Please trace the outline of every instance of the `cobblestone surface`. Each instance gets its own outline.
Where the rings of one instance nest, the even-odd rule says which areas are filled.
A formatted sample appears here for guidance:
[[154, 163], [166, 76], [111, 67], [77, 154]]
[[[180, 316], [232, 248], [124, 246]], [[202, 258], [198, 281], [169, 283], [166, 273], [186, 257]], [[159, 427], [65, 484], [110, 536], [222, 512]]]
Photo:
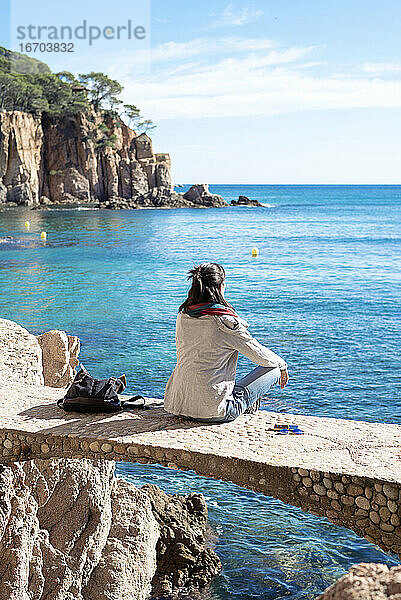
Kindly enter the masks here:
[[[230, 424], [206, 425], [181, 419], [164, 413], [157, 400], [151, 401], [149, 411], [137, 410], [111, 415], [84, 415], [64, 413], [54, 402], [63, 395], [63, 390], [21, 384], [17, 391], [0, 387], [0, 461], [4, 463], [36, 457], [85, 457], [162, 464], [174, 469], [192, 469], [199, 474], [229, 481], [279, 499], [317, 515], [326, 517], [333, 523], [351, 528], [359, 535], [387, 550], [401, 555], [401, 426], [263, 412], [242, 416]], [[279, 435], [271, 430], [274, 424], [297, 423], [305, 435]]]

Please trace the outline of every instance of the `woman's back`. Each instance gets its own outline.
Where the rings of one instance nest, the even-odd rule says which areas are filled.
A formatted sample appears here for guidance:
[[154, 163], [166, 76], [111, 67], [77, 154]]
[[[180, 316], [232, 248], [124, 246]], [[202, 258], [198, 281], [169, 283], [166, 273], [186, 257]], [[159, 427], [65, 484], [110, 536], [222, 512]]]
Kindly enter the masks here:
[[222, 316], [205, 315], [198, 318], [194, 318], [180, 312], [177, 318], [176, 329], [177, 364], [166, 386], [165, 401], [165, 409], [170, 412], [195, 418], [205, 418], [224, 417], [226, 401], [231, 396], [234, 384], [238, 352], [227, 340], [222, 329], [235, 325], [232, 317]]
[[288, 379], [285, 360], [261, 344], [249, 334], [247, 322], [240, 318], [224, 297], [225, 283], [225, 272], [222, 266], [215, 263], [204, 263], [188, 272], [192, 285], [186, 300], [180, 307], [176, 325], [177, 364], [166, 386], [164, 404], [166, 411], [195, 419], [221, 421], [234, 418], [249, 408], [254, 403], [252, 394], [261, 387], [254, 384], [251, 388], [235, 385], [235, 375], [239, 351], [256, 364], [266, 369], [252, 374], [250, 384], [265, 375], [267, 371], [275, 371], [263, 383], [264, 389], [268, 389], [281, 377], [282, 388]]

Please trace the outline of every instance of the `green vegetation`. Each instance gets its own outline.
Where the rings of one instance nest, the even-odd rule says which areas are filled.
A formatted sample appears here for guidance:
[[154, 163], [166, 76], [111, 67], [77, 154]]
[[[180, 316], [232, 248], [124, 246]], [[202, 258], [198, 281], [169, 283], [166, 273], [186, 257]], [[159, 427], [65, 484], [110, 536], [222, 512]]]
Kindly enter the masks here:
[[56, 75], [51, 72], [48, 66], [41, 62], [21, 54], [15, 53], [0, 46], [0, 110], [19, 110], [34, 113], [46, 112], [51, 115], [74, 114], [81, 112], [87, 112], [89, 108], [89, 103], [83, 92], [76, 94], [71, 84], [63, 81]]
[[[10, 51], [0, 46], [0, 111], [9, 111], [18, 110], [38, 114], [45, 112], [50, 116], [62, 116], [83, 113], [87, 114], [89, 120], [94, 121], [91, 108], [97, 113], [101, 113], [104, 119], [112, 120], [114, 127], [121, 127], [121, 120], [123, 116], [127, 117], [130, 125], [140, 132], [148, 132], [156, 127], [152, 121], [144, 118], [136, 106], [124, 103], [118, 98], [124, 88], [118, 82], [99, 72], [92, 72], [88, 74], [80, 74], [76, 77], [68, 71], [53, 73], [45, 63], [22, 54]], [[98, 129], [105, 135], [95, 143], [100, 147], [112, 146], [115, 140], [107, 125], [103, 122]]]
[[116, 134], [111, 134], [107, 136], [104, 136], [95, 142], [96, 147], [100, 149], [108, 147], [114, 147], [117, 138]]
[[153, 130], [156, 126], [151, 120], [147, 119], [143, 119], [139, 109], [135, 105], [127, 104], [123, 104], [124, 109], [121, 115], [125, 115], [128, 118], [129, 126], [141, 132], [147, 133], [148, 131]]
[[123, 87], [115, 80], [110, 79], [108, 76], [98, 72], [92, 72], [88, 74], [79, 74], [79, 81], [87, 91], [89, 99], [91, 102], [95, 111], [98, 112], [107, 103], [110, 107], [113, 111], [122, 101], [117, 98], [117, 95], [121, 94]]

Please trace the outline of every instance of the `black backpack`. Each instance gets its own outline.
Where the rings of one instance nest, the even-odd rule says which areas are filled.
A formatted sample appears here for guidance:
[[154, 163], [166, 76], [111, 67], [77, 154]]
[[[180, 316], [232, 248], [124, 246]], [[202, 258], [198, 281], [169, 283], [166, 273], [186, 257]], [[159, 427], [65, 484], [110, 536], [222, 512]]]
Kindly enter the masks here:
[[146, 408], [146, 402], [144, 397], [139, 395], [133, 397], [125, 401], [120, 400], [118, 394], [122, 392], [126, 386], [126, 377], [123, 375], [117, 378], [113, 377], [106, 379], [96, 379], [91, 376], [85, 368], [81, 364], [81, 370], [77, 373], [64, 398], [57, 401], [57, 405], [66, 411], [70, 411], [84, 413], [111, 413], [118, 412], [124, 409], [139, 408]]

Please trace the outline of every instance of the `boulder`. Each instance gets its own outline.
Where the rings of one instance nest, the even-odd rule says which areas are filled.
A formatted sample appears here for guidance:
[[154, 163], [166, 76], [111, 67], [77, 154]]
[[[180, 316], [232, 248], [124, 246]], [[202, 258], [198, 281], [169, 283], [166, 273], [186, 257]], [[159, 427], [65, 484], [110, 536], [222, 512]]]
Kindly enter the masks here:
[[35, 336], [30, 334], [26, 329], [11, 321], [4, 319], [0, 319], [0, 383], [11, 386], [11, 383], [24, 383], [30, 385], [43, 385], [44, 381], [43, 375], [42, 358], [42, 352], [39, 344]]
[[208, 184], [196, 184], [191, 186], [191, 187], [187, 192], [183, 194], [183, 198], [189, 201], [192, 205], [197, 206], [214, 207], [218, 207], [227, 206], [227, 202], [221, 196], [216, 194], [212, 194], [209, 190]]
[[261, 207], [263, 206], [259, 201], [254, 199], [250, 199], [246, 196], [240, 195], [238, 199], [239, 200], [232, 200], [230, 204], [232, 205], [230, 206], [254, 206]]
[[352, 566], [348, 573], [343, 576], [335, 583], [325, 590], [323, 594], [316, 600], [400, 600], [401, 596], [401, 566], [396, 566], [389, 569], [386, 565], [382, 564], [368, 563], [363, 563]]
[[77, 337], [67, 335], [64, 331], [52, 330], [39, 335], [37, 338], [42, 351], [42, 362], [43, 368], [44, 384], [51, 387], [65, 387], [71, 383], [74, 377], [74, 368], [79, 364], [78, 357], [80, 350], [80, 342]]

